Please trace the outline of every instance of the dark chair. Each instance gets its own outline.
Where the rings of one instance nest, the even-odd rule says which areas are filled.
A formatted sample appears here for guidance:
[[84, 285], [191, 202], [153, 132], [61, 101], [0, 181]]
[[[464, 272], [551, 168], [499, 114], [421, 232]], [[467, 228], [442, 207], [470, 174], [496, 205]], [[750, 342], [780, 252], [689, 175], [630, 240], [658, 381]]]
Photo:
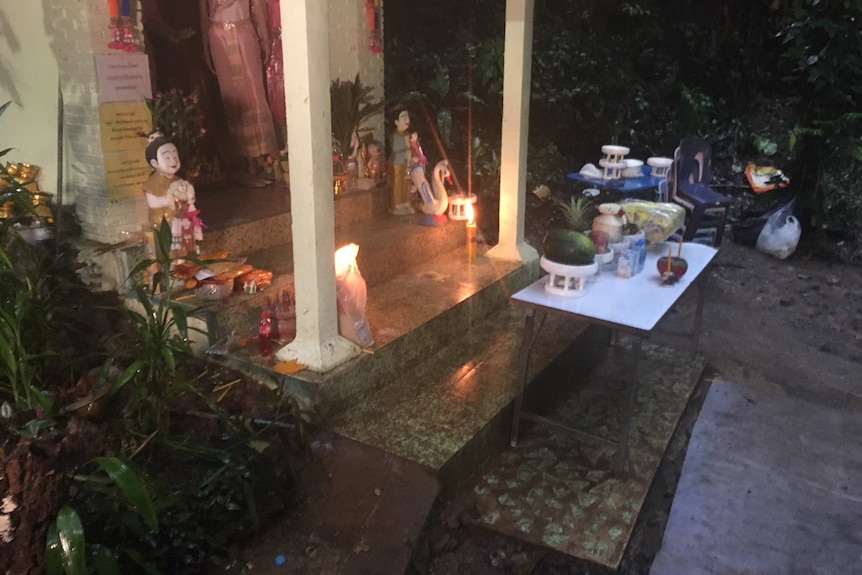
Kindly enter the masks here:
[[730, 198], [716, 192], [709, 186], [711, 175], [711, 153], [709, 144], [697, 137], [686, 137], [680, 143], [674, 154], [674, 160], [668, 175], [667, 186], [671, 201], [682, 206], [686, 212], [685, 224], [683, 234], [684, 241], [700, 241], [707, 240], [711, 246], [720, 247], [730, 205]]

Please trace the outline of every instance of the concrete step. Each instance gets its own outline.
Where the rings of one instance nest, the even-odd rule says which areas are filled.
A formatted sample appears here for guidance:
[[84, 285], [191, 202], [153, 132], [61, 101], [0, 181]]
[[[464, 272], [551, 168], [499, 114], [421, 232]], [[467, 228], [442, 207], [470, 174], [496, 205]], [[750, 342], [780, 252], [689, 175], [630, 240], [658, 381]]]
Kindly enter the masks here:
[[467, 261], [466, 248], [459, 248], [409, 268], [390, 280], [369, 286], [366, 313], [375, 343], [369, 351], [324, 374], [304, 371], [294, 376], [278, 376], [271, 371], [276, 360], [260, 357], [252, 346], [231, 351], [230, 361], [239, 368], [255, 371], [281, 381], [298, 399], [306, 410], [319, 418], [324, 418], [355, 402], [357, 398], [398, 379], [405, 369], [433, 355], [459, 335], [479, 324], [487, 317], [507, 305], [509, 295], [528, 283], [538, 269], [511, 262], [500, 262], [479, 256], [471, 265]]
[[[288, 377], [273, 372], [274, 359], [260, 357], [254, 345], [232, 351], [229, 361], [232, 365], [283, 384], [314, 422], [333, 432], [425, 466], [447, 483], [474, 469], [476, 460], [494, 451], [508, 428], [508, 416], [504, 414], [514, 396], [516, 363], [521, 337], [523, 312], [509, 307], [507, 298], [534, 279], [537, 268], [480, 257], [470, 266], [466, 261], [466, 249], [458, 249], [411, 268], [389, 281], [369, 287], [367, 315], [375, 341], [374, 348], [324, 375], [306, 371]], [[582, 329], [579, 324], [550, 317], [545, 321], [530, 364], [531, 380], [572, 344]]]
[[[384, 386], [363, 395], [361, 399], [325, 420], [327, 428], [338, 434], [430, 468], [445, 487], [456, 485], [476, 471], [486, 459], [508, 446], [512, 402], [516, 393], [519, 352], [522, 342], [523, 310], [503, 307], [473, 324], [467, 325], [434, 353], [403, 369]], [[545, 371], [575, 343], [587, 325], [548, 316], [535, 341], [528, 369], [528, 381], [532, 381]]]

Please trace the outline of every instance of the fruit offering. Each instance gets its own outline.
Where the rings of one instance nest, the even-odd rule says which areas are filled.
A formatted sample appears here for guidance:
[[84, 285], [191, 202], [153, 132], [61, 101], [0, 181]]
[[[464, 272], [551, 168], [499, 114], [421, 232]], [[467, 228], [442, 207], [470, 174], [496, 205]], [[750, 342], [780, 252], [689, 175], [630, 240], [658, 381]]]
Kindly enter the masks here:
[[596, 252], [596, 246], [591, 238], [583, 233], [566, 229], [556, 229], [548, 232], [543, 242], [544, 257], [553, 262], [566, 265], [593, 265]]

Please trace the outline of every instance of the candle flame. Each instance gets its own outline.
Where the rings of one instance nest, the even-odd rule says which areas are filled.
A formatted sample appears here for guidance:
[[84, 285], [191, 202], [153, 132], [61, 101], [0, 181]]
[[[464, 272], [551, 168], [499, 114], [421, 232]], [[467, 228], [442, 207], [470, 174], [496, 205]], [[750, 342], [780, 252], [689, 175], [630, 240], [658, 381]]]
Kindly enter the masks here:
[[355, 265], [355, 260], [359, 250], [359, 245], [352, 243], [339, 248], [335, 253], [335, 263], [336, 275], [341, 275], [347, 272], [351, 266]]
[[465, 208], [465, 212], [467, 216], [467, 221], [468, 225], [474, 224], [474, 219], [475, 215], [472, 203], [467, 203]]

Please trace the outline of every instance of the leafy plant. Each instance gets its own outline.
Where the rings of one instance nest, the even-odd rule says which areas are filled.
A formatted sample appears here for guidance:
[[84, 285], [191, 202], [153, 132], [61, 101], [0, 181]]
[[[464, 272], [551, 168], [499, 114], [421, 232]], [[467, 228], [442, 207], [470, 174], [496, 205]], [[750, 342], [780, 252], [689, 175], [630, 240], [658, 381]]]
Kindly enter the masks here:
[[[84, 336], [86, 328], [78, 313], [86, 312], [90, 295], [74, 272], [70, 247], [60, 238], [51, 238], [55, 228], [41, 219], [34, 206], [34, 194], [29, 188], [31, 182], [12, 175], [9, 170], [0, 170], [0, 206], [8, 206], [7, 217], [0, 219], [0, 399], [8, 399], [24, 410], [39, 408], [42, 412], [41, 422], [30, 426], [30, 433], [35, 433], [49, 424], [53, 405], [49, 388], [61, 386], [70, 375], [99, 354], [84, 348], [89, 339]], [[41, 240], [24, 235], [34, 231], [42, 232]], [[0, 115], [9, 107], [8, 102], [0, 107]], [[12, 148], [0, 150], [0, 157], [5, 156]], [[75, 305], [82, 307], [74, 311]]]
[[[126, 553], [136, 563], [146, 566], [145, 559], [130, 549], [116, 548], [109, 549], [99, 544], [87, 544], [85, 526], [78, 512], [71, 505], [65, 504], [48, 530], [45, 559], [47, 575], [85, 575], [92, 572], [88, 567], [88, 562], [99, 575], [119, 574], [123, 572], [120, 568], [121, 554]], [[117, 513], [121, 515], [126, 525], [134, 525], [139, 532], [145, 529], [158, 533], [159, 527], [155, 506], [152, 499], [138, 476], [126, 462], [114, 457], [98, 457], [95, 461], [107, 477], [96, 475], [79, 475], [75, 477], [77, 484], [73, 490], [100, 494], [112, 502]]]
[[362, 126], [364, 121], [383, 110], [384, 101], [372, 99], [373, 88], [363, 85], [358, 73], [353, 81], [336, 79], [330, 85], [332, 137], [339, 147], [339, 151], [344, 154], [349, 154], [352, 147], [352, 140], [355, 134], [358, 139], [371, 130]]
[[170, 272], [173, 262], [170, 254], [171, 234], [170, 225], [164, 218], [158, 230], [154, 230], [157, 257], [140, 261], [131, 272], [132, 277], [138, 277], [154, 264], [158, 269], [150, 286], [134, 281], [132, 290], [142, 311], [126, 309], [126, 314], [135, 327], [133, 338], [128, 347], [128, 365], [121, 379], [134, 382], [126, 409], [126, 423], [135, 434], [145, 436], [156, 430], [164, 431], [167, 425], [168, 400], [189, 387], [183, 379], [183, 368], [195, 364], [190, 343], [188, 317], [195, 309], [190, 310], [173, 300]]
[[278, 502], [291, 503], [284, 495], [294, 490], [296, 478], [272, 426], [255, 430], [247, 425], [213, 439], [195, 435], [163, 436], [147, 457], [136, 461], [135, 471], [129, 463], [116, 458], [96, 458], [99, 470], [76, 475], [70, 488], [68, 504], [58, 516], [47, 542], [47, 575], [62, 575], [64, 565], [74, 565], [79, 570], [65, 570], [66, 575], [77, 573], [167, 574], [205, 571], [209, 568], [222, 568], [229, 562], [228, 545], [258, 529], [262, 513], [279, 511]]
[[199, 98], [196, 92], [187, 94], [175, 89], [165, 92], [157, 93], [153, 98], [145, 100], [151, 115], [153, 129], [159, 131], [176, 145], [180, 156], [183, 160], [183, 169], [185, 174], [194, 173], [199, 168], [201, 161], [201, 154], [198, 148], [198, 143], [206, 135], [206, 130], [203, 126], [203, 117], [200, 111]]

